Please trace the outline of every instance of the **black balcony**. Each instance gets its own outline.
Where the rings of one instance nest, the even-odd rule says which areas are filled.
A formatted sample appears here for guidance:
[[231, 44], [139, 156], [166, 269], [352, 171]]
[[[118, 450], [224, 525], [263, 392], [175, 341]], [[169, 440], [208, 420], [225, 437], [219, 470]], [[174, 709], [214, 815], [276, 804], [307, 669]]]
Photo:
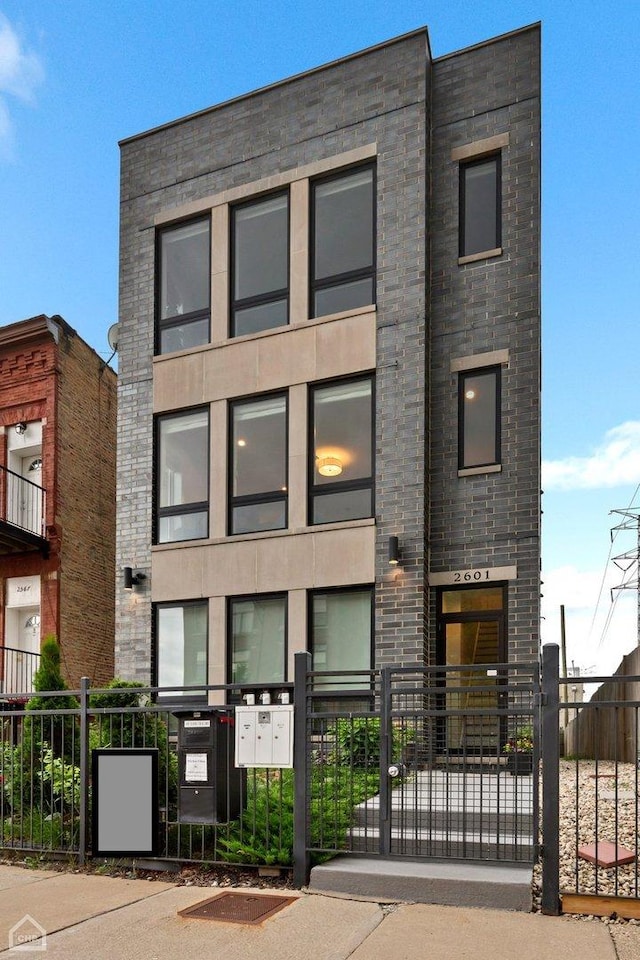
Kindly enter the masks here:
[[33, 676], [39, 665], [40, 653], [4, 646], [0, 646], [0, 701], [21, 703], [28, 698], [34, 691]]
[[39, 551], [46, 557], [48, 553], [48, 542], [45, 535], [46, 494], [43, 488], [7, 468], [0, 466], [0, 555], [4, 555], [29, 551]]

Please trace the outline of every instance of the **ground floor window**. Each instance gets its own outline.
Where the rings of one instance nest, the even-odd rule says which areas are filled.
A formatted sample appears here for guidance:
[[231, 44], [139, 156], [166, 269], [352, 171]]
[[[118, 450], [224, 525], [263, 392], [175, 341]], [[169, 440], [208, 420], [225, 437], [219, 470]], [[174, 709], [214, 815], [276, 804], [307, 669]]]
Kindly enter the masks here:
[[[208, 601], [195, 601], [177, 604], [157, 604], [156, 609], [155, 631], [156, 661], [156, 679], [158, 687], [171, 687], [178, 688], [207, 683], [208, 619]], [[183, 696], [189, 699], [201, 699], [205, 697], [205, 691], [186, 691], [165, 692], [167, 696]]]
[[364, 689], [370, 686], [369, 677], [363, 674], [372, 669], [373, 655], [373, 589], [368, 587], [311, 592], [309, 621], [310, 643], [314, 671], [364, 671], [362, 676], [342, 677], [328, 677], [326, 686], [333, 688]]
[[248, 684], [277, 683], [286, 681], [286, 659], [287, 655], [286, 632], [286, 616], [287, 598], [284, 594], [231, 598], [229, 602], [228, 618], [229, 640], [228, 646], [229, 656], [228, 674], [230, 683]]

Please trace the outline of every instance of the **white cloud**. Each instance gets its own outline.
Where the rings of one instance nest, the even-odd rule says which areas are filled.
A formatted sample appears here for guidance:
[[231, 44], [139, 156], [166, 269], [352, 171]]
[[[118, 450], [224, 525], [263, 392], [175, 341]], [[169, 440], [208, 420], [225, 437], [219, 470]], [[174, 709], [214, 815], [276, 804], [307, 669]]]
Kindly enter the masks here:
[[636, 578], [635, 568], [626, 574], [609, 562], [603, 582], [603, 572], [581, 571], [569, 564], [542, 573], [542, 643], [561, 643], [560, 607], [565, 606], [565, 626], [568, 667], [573, 662], [582, 669], [590, 668], [593, 675], [606, 675], [614, 671], [624, 655], [637, 646], [637, 595], [634, 589], [614, 591], [612, 600], [611, 589], [629, 578]]
[[628, 421], [606, 432], [603, 442], [587, 457], [569, 457], [563, 460], [544, 461], [542, 467], [544, 490], [565, 490], [607, 488], [640, 483], [640, 421]]
[[6, 153], [12, 142], [13, 129], [7, 98], [14, 97], [28, 103], [32, 102], [35, 89], [44, 77], [43, 67], [38, 55], [25, 49], [13, 27], [4, 15], [0, 13], [0, 148]]

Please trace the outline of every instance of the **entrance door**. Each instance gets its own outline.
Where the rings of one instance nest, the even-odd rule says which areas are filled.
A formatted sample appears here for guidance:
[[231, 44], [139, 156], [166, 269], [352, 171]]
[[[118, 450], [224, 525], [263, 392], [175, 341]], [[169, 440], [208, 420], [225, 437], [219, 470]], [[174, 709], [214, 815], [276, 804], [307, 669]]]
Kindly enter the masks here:
[[441, 590], [438, 602], [438, 665], [449, 668], [443, 672], [442, 684], [446, 689], [443, 706], [445, 713], [439, 725], [438, 738], [440, 750], [448, 752], [495, 755], [499, 751], [504, 732], [502, 723], [495, 712], [499, 704], [501, 678], [496, 665], [506, 662], [505, 631], [504, 587], [491, 587]]
[[20, 457], [15, 464], [15, 475], [10, 474], [8, 478], [7, 491], [7, 519], [16, 526], [35, 534], [41, 535], [42, 505], [42, 457], [38, 454]]

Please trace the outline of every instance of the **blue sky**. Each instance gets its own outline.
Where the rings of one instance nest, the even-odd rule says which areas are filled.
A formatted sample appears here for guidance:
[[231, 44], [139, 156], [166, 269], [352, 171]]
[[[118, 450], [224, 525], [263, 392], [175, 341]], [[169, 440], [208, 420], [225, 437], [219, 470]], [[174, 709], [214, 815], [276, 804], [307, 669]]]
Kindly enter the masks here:
[[[544, 460], [544, 639], [558, 640], [558, 605], [565, 603], [569, 660], [604, 672], [637, 643], [635, 591], [625, 590], [611, 610], [609, 586], [636, 577], [635, 567], [624, 574], [609, 561], [611, 509], [640, 503], [640, 403], [637, 386], [640, 273], [638, 261], [640, 118], [639, 54], [640, 8], [636, 2], [573, 0], [441, 0], [426, 2], [280, 0], [225, 3], [214, 0], [113, 0], [108, 5], [75, 0], [0, 0], [0, 325], [42, 313], [59, 313], [100, 353], [107, 357], [106, 330], [117, 318], [118, 195], [118, 140], [427, 24], [435, 57], [539, 20], [543, 22], [543, 362]], [[636, 546], [634, 531], [620, 534], [612, 545], [614, 556]]]

